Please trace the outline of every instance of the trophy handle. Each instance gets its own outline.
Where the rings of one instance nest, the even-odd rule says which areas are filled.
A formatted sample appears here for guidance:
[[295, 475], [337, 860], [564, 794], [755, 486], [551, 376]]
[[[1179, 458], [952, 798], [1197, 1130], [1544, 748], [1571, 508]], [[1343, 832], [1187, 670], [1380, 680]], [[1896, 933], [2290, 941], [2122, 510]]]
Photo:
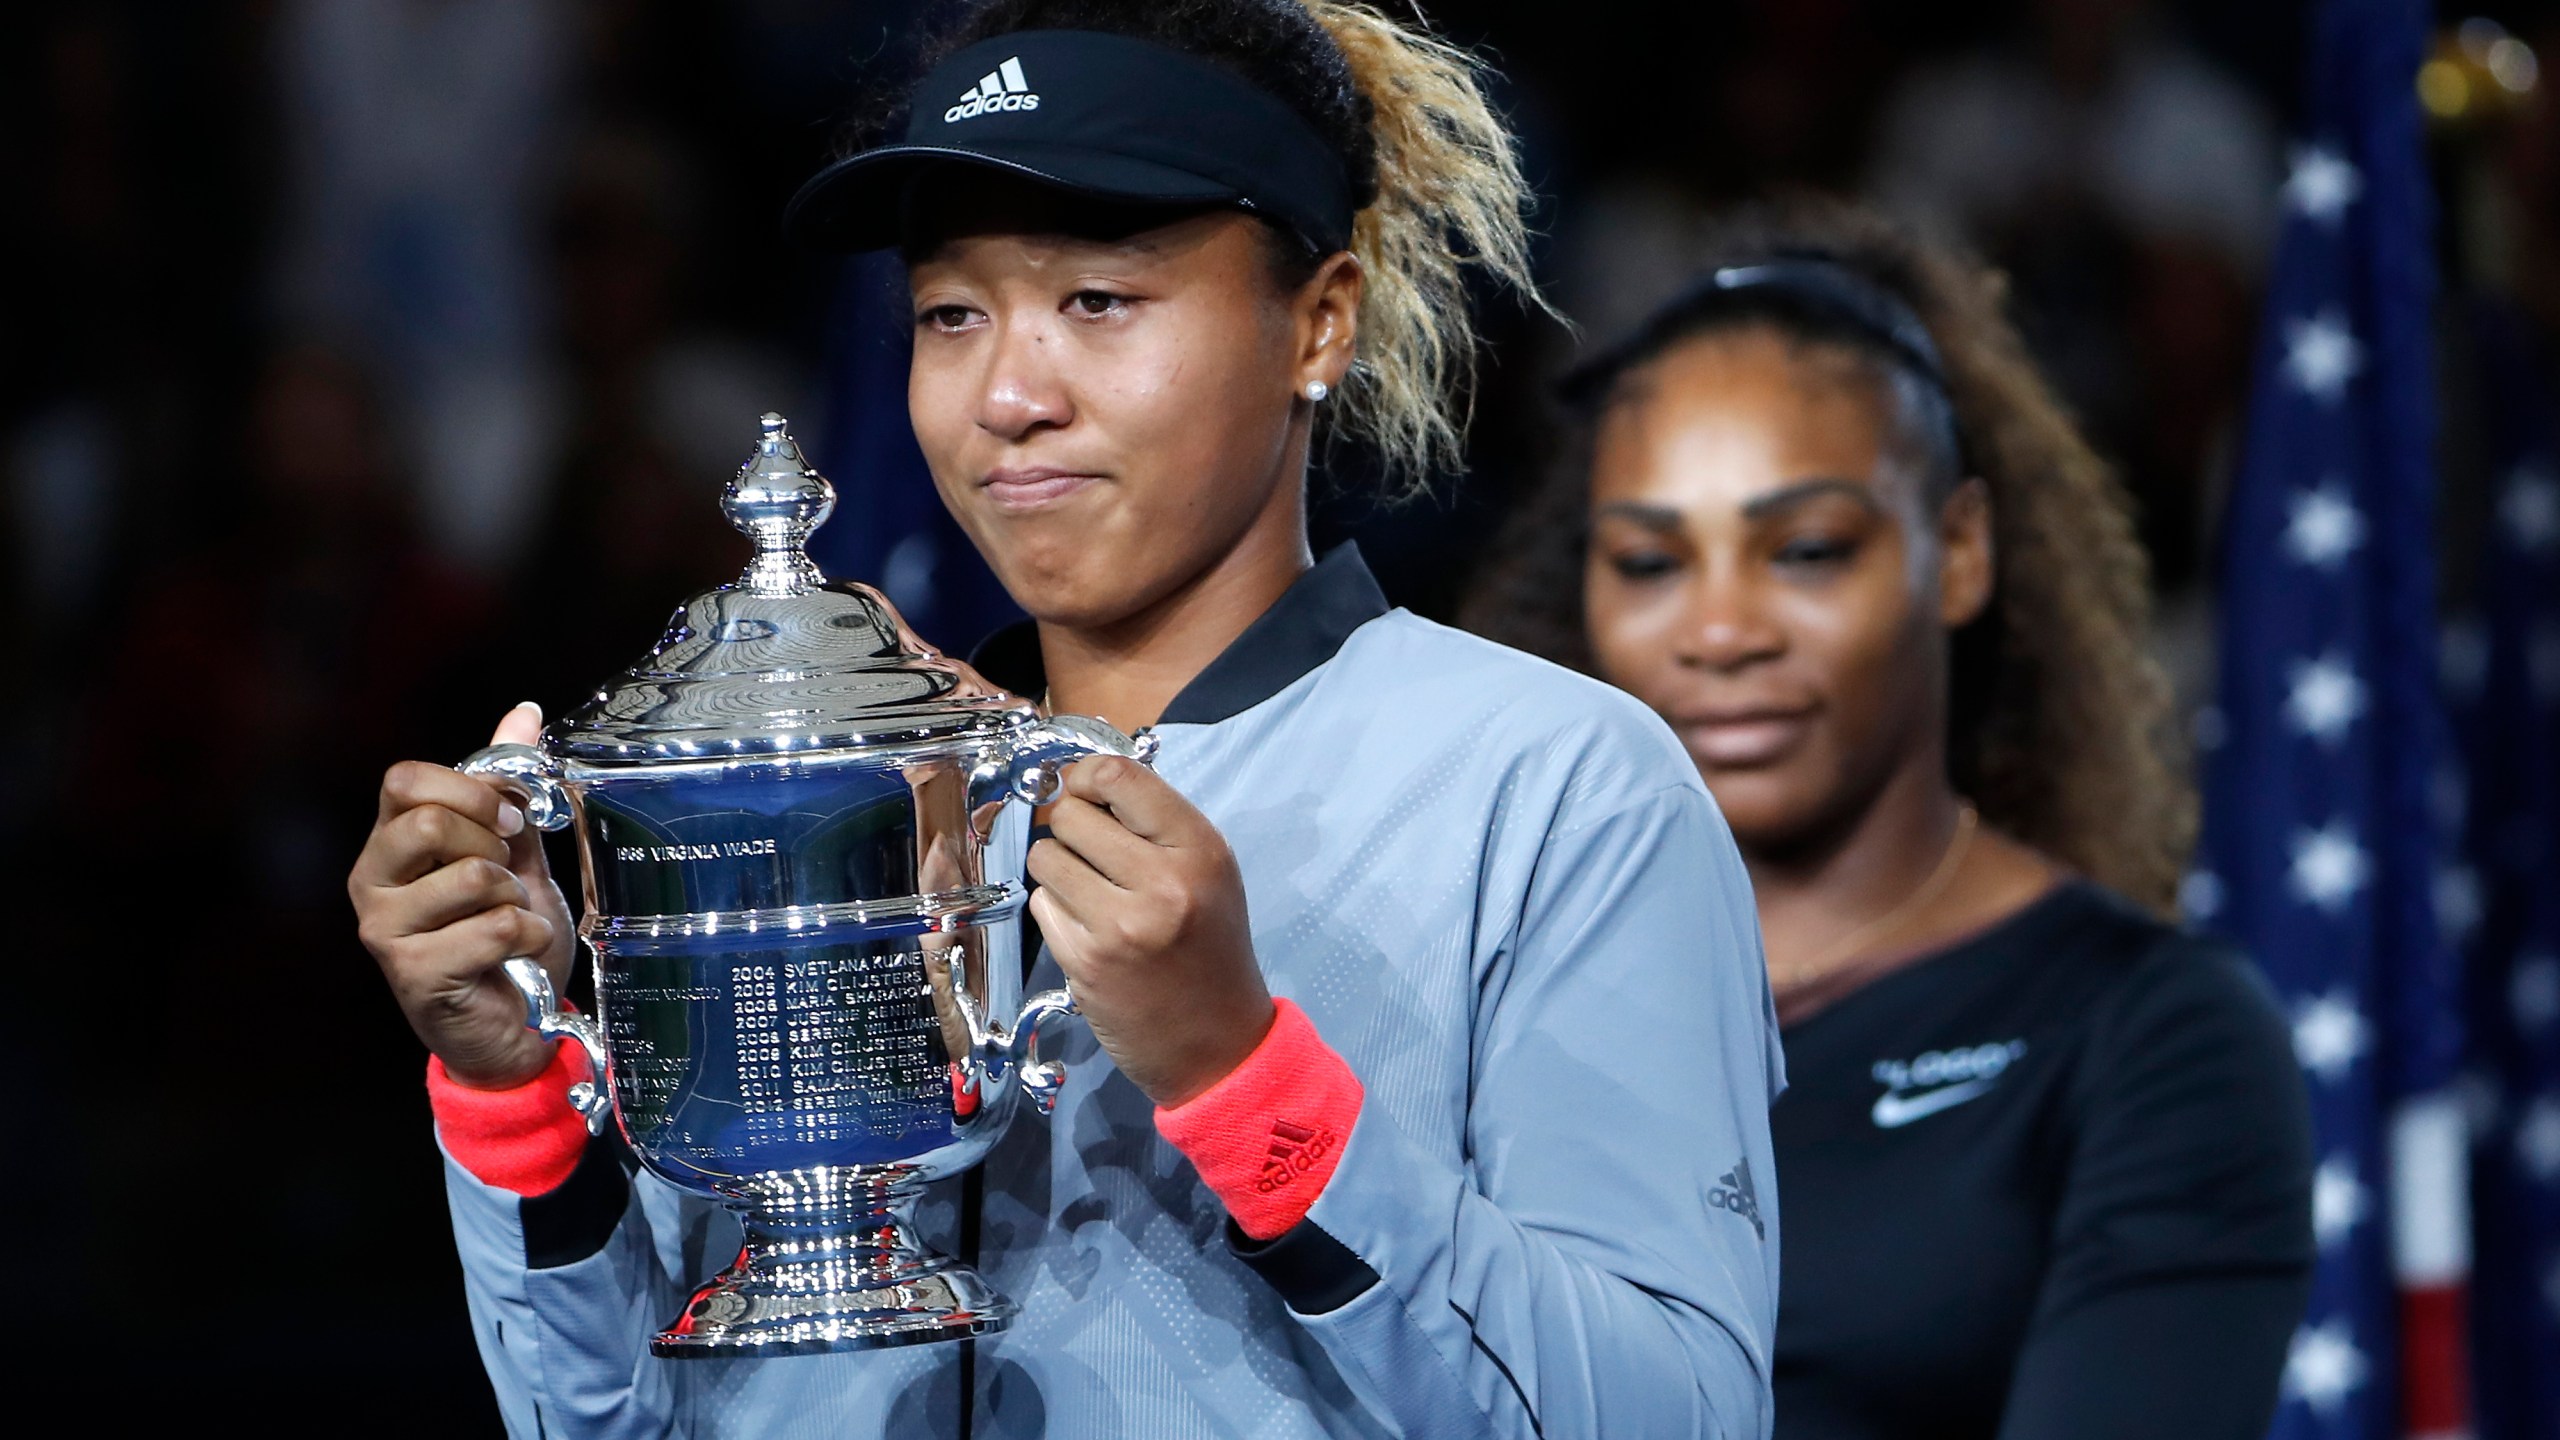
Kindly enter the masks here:
[[[1015, 799], [1035, 808], [1056, 799], [1065, 766], [1081, 758], [1111, 754], [1152, 765], [1161, 741], [1149, 728], [1130, 735], [1095, 717], [1069, 714], [1044, 718], [987, 755], [969, 774], [969, 807], [983, 841], [992, 831], [993, 820], [1004, 802]], [[1079, 1014], [1074, 997], [1064, 988], [1040, 992], [1027, 999], [1010, 1033], [1001, 1039], [1022, 1092], [1043, 1116], [1053, 1113], [1067, 1076], [1064, 1063], [1039, 1058], [1038, 1031], [1044, 1020]]]
[[1028, 998], [1005, 1044], [1015, 1075], [1025, 1095], [1044, 1117], [1053, 1113], [1066, 1078], [1064, 1062], [1040, 1060], [1037, 1033], [1042, 1022], [1054, 1016], [1073, 1016], [1079, 1013], [1075, 999], [1063, 988], [1041, 991]]
[[458, 768], [462, 773], [493, 782], [522, 796], [527, 822], [544, 831], [557, 831], [571, 823], [570, 806], [555, 763], [537, 747], [509, 743], [490, 746], [472, 754]]
[[[526, 1024], [548, 1040], [565, 1036], [578, 1042], [589, 1058], [596, 1079], [571, 1085], [566, 1095], [593, 1135], [601, 1132], [611, 1109], [610, 1097], [601, 1084], [608, 1071], [602, 1034], [592, 1019], [561, 1007], [550, 974], [532, 957], [515, 957], [504, 961], [503, 971], [526, 1000]], [[553, 760], [535, 747], [513, 743], [490, 746], [472, 755], [458, 767], [462, 773], [488, 780], [521, 797], [527, 822], [542, 831], [557, 831], [571, 823], [570, 805]]]
[[1079, 715], [1062, 715], [1042, 719], [981, 760], [970, 774], [969, 805], [975, 815], [986, 805], [1016, 799], [1036, 807], [1055, 799], [1064, 767], [1075, 760], [1100, 755], [1115, 755], [1151, 765], [1161, 743], [1150, 727], [1130, 736], [1098, 718]]
[[602, 1035], [592, 1018], [562, 1009], [547, 971], [534, 959], [516, 956], [503, 962], [504, 972], [526, 999], [526, 1024], [548, 1040], [565, 1036], [577, 1041], [587, 1054], [596, 1079], [574, 1083], [566, 1092], [570, 1104], [582, 1117], [590, 1134], [601, 1134], [611, 1109], [611, 1099], [600, 1083], [607, 1073], [607, 1057]]

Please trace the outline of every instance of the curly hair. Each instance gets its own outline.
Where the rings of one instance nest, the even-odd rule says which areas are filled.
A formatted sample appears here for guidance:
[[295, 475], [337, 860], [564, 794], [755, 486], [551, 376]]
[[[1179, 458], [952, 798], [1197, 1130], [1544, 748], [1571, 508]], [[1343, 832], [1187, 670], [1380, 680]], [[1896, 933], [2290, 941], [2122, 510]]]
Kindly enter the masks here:
[[[1997, 272], [1858, 206], [1801, 199], [1743, 210], [1719, 224], [1704, 248], [1707, 268], [1816, 254], [1850, 269], [1911, 307], [1939, 352], [1964, 472], [1981, 477], [1989, 491], [1995, 558], [1994, 596], [1982, 615], [1951, 636], [1947, 768], [1952, 784], [1993, 824], [2100, 882], [2167, 914], [2194, 838], [2197, 807], [2165, 673], [2148, 648], [2149, 574], [2125, 494], [2043, 380], [2004, 313], [2005, 282]], [[1590, 473], [1598, 426], [1623, 389], [1607, 385], [1569, 405], [1559, 463], [1507, 527], [1460, 616], [1474, 631], [1589, 672], [1593, 667], [1583, 611]], [[1781, 309], [1724, 313], [1691, 325], [1650, 325], [1636, 350], [1619, 352], [1620, 374], [1712, 330], [1773, 329], [1794, 344], [1850, 350], [1875, 375], [1899, 374], [1884, 347]]]
[[[1394, 501], [1427, 492], [1432, 477], [1459, 467], [1478, 354], [1467, 280], [1476, 269], [1543, 308], [1528, 262], [1527, 191], [1508, 130], [1483, 93], [1478, 63], [1468, 54], [1362, 4], [1335, 0], [977, 0], [960, 8], [923, 57], [923, 67], [980, 40], [1030, 28], [1097, 31], [1153, 41], [1228, 69], [1289, 105], [1334, 152], [1350, 179], [1356, 207], [1351, 248], [1365, 275], [1355, 366], [1321, 416], [1329, 434], [1365, 441], [1377, 450]], [[885, 97], [847, 130], [845, 149], [862, 149], [898, 124], [901, 97]], [[1323, 258], [1293, 245], [1274, 247], [1285, 283], [1302, 283]]]

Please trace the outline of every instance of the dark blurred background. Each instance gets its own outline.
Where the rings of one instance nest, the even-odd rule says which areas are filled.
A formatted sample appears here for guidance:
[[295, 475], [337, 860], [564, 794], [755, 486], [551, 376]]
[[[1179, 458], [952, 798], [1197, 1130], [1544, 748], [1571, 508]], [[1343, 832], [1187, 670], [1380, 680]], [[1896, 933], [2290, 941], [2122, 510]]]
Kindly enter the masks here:
[[[23, 1323], [80, 1336], [141, 1379], [107, 1407], [260, 1415], [278, 1434], [339, 1427], [354, 1396], [373, 1434], [494, 1432], [453, 1263], [415, 1044], [355, 936], [342, 885], [390, 761], [466, 755], [511, 702], [535, 697], [556, 715], [647, 646], [677, 599], [730, 576], [743, 552], [714, 505], [765, 408], [789, 414], [844, 496], [821, 548], [838, 572], [886, 582], [926, 636], [960, 649], [1000, 614], [935, 512], [903, 428], [894, 268], [795, 252], [776, 219], [869, 78], [902, 75], [922, 6], [877, 0], [374, 0], [9, 5], [0, 17], [0, 247], [0, 528], [11, 640], [0, 724], [0, 851], [14, 883], [0, 1066], [19, 1138], [9, 1184]], [[2009, 0], [1959, 9], [1864, 0], [1724, 0], [1680, 4], [1446, 0], [1431, 18], [1497, 64], [1544, 208], [1541, 267], [1564, 308], [1603, 335], [1676, 285], [1701, 218], [1719, 203], [1794, 186], [1867, 194], [2005, 266], [2033, 345], [2137, 496], [2163, 593], [2160, 646], [2190, 688], [2209, 670], [2205, 559], [2251, 348], [2302, 51], [2303, 0]], [[1397, 600], [1445, 617], [1498, 518], [1544, 462], [1540, 383], [1571, 343], [1561, 328], [1497, 308], [1469, 475], [1434, 499], [1390, 514], [1329, 485], [1319, 538], [1358, 534]], [[2510, 94], [2448, 111], [2436, 144], [2449, 283], [2496, 290], [2560, 333], [2550, 87], [2509, 63]], [[2560, 54], [2550, 10], [2500, 3], [2468, 35]], [[2447, 482], [2462, 504], [2458, 394]]]

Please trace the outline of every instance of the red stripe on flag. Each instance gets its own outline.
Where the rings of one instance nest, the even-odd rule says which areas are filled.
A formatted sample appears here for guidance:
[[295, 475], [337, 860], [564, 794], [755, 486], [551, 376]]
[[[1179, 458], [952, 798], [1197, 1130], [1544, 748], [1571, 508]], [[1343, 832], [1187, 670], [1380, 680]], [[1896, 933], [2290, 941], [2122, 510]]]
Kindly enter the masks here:
[[2466, 1292], [2461, 1284], [2402, 1289], [2399, 1293], [2401, 1327], [2401, 1387], [2404, 1435], [2417, 1437], [2460, 1437], [2470, 1433], [2464, 1319]]

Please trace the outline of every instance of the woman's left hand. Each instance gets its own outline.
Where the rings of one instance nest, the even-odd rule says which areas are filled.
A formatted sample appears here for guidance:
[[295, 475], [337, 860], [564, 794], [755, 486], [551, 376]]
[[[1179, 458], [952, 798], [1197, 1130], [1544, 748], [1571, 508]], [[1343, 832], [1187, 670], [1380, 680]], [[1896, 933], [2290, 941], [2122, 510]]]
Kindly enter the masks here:
[[1030, 909], [1097, 1039], [1121, 1070], [1161, 1107], [1177, 1106], [1215, 1085], [1253, 1053], [1276, 1015], [1253, 953], [1241, 875], [1228, 845], [1204, 815], [1155, 772], [1131, 760], [1099, 756], [1072, 764], [1047, 818], [1052, 834], [1032, 846], [1027, 868], [1038, 885]]

